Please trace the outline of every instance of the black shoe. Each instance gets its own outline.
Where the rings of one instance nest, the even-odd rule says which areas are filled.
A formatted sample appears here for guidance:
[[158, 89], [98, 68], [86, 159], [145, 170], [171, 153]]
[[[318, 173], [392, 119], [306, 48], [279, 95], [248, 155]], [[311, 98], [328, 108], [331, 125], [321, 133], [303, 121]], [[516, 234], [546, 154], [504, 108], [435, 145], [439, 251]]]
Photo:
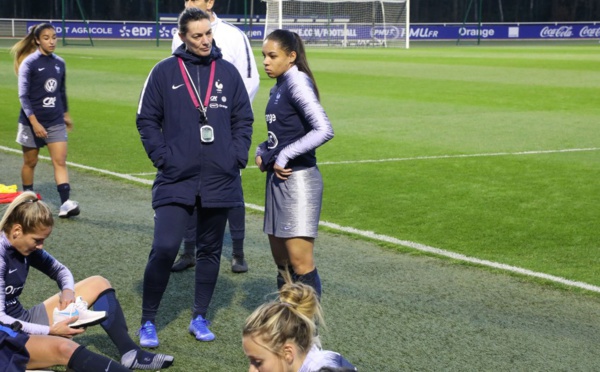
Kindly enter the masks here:
[[232, 272], [237, 273], [244, 273], [248, 271], [248, 266], [245, 260], [243, 255], [232, 255], [232, 263], [231, 268]]
[[194, 267], [196, 264], [196, 260], [194, 255], [184, 253], [180, 255], [178, 260], [174, 263], [171, 269], [171, 272], [180, 272], [186, 270], [187, 268]]

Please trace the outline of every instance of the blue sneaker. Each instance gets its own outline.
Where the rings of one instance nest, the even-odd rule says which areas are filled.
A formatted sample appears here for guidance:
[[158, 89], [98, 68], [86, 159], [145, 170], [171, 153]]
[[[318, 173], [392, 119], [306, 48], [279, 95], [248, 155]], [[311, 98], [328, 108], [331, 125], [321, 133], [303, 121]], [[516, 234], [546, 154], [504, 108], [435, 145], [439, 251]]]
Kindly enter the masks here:
[[202, 341], [211, 341], [215, 339], [215, 335], [208, 329], [210, 322], [202, 317], [199, 314], [196, 318], [191, 320], [189, 328], [189, 332], [194, 335], [197, 340]]
[[140, 337], [140, 346], [148, 348], [155, 348], [159, 346], [159, 342], [155, 326], [152, 322], [148, 321], [144, 325], [143, 324], [137, 333]]

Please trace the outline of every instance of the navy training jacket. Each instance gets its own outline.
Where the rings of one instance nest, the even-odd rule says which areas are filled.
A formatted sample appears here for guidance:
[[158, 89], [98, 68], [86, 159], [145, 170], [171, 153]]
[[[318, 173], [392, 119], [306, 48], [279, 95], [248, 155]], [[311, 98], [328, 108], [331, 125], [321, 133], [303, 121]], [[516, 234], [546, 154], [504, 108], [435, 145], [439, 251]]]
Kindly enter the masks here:
[[[137, 113], [136, 122], [144, 148], [157, 170], [152, 192], [152, 208], [169, 204], [195, 205], [196, 196], [200, 196], [202, 207], [215, 208], [230, 208], [244, 205], [239, 169], [246, 168], [252, 132], [253, 116], [251, 105], [242, 79], [235, 67], [223, 59], [220, 51], [214, 42], [210, 57], [201, 57], [187, 52], [184, 44], [177, 49], [172, 56], [161, 61], [152, 69], [142, 90]], [[204, 104], [206, 95], [212, 63], [215, 59], [215, 74], [207, 111], [208, 123], [214, 128], [214, 142], [202, 143], [200, 139], [200, 114], [194, 105], [186, 86], [176, 57], [182, 58]]]

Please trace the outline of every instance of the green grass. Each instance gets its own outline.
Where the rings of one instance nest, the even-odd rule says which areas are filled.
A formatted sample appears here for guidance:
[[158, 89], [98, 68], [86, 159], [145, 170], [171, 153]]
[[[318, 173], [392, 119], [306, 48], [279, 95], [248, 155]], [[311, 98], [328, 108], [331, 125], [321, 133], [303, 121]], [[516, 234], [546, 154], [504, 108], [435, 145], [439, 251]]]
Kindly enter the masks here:
[[[600, 147], [600, 107], [595, 99], [600, 81], [598, 46], [485, 46], [475, 47], [418, 47], [408, 50], [376, 49], [348, 50], [309, 49], [308, 55], [322, 94], [322, 99], [337, 136], [318, 151], [319, 162], [350, 162], [321, 166], [326, 185], [322, 220], [379, 233], [477, 257], [600, 285], [600, 273], [591, 265], [573, 270], [573, 261], [598, 262], [599, 220], [600, 190], [596, 184], [600, 168], [599, 151], [511, 156], [394, 161], [377, 163], [351, 163], [365, 160], [536, 151]], [[167, 44], [157, 48], [142, 43], [133, 47], [104, 46], [59, 48], [57, 53], [67, 60], [69, 101], [76, 128], [70, 139], [69, 161], [122, 173], [153, 172], [135, 129], [135, 110], [141, 86], [153, 65], [168, 54]], [[0, 50], [0, 97], [3, 101], [0, 145], [16, 147], [13, 140], [18, 109], [15, 79], [6, 47]], [[260, 90], [254, 103], [256, 121], [252, 148], [266, 136], [262, 115], [272, 82], [263, 73]], [[263, 205], [263, 176], [254, 168], [243, 173], [247, 202]]]
[[[373, 49], [351, 50], [308, 49], [308, 56], [337, 137], [317, 151], [325, 186], [322, 220], [422, 244], [599, 286], [600, 166], [600, 108], [597, 97], [600, 80], [598, 45], [486, 45], [478, 47], [429, 46], [417, 45], [409, 50]], [[589, 345], [597, 345], [597, 299], [521, 283], [521, 279], [448, 264], [443, 261], [376, 250], [369, 242], [342, 239], [342, 243], [325, 234], [317, 240], [317, 259], [326, 279], [325, 309], [331, 332], [325, 338], [326, 346], [342, 352], [366, 371], [465, 369], [482, 370], [529, 370], [568, 369], [576, 364], [582, 370], [597, 370], [599, 363]], [[67, 61], [69, 102], [76, 129], [69, 138], [69, 161], [125, 174], [154, 171], [142, 148], [134, 122], [138, 95], [151, 66], [168, 54], [168, 44], [157, 48], [147, 43], [105, 43], [92, 47], [59, 47], [57, 53]], [[127, 319], [134, 328], [139, 315], [141, 274], [152, 236], [148, 192], [139, 192], [132, 186], [80, 176], [73, 179], [74, 195], [89, 203], [79, 219], [59, 225], [50, 245], [61, 258], [66, 257], [78, 278], [100, 272], [115, 284], [127, 309]], [[189, 276], [174, 276], [163, 314], [161, 336], [166, 350], [178, 356], [180, 372], [195, 370], [195, 363], [202, 363], [200, 370], [244, 370], [245, 363], [239, 347], [239, 325], [273, 288], [266, 238], [260, 232], [260, 216], [251, 216], [249, 250], [254, 257], [248, 277], [231, 276], [224, 265], [210, 316], [215, 318], [219, 342], [213, 346], [196, 343], [180, 336], [188, 321]], [[14, 148], [19, 105], [8, 40], [0, 40], [0, 145]], [[263, 113], [272, 82], [263, 74], [254, 106], [256, 120], [252, 150], [266, 135]], [[246, 202], [263, 205], [264, 175], [251, 166], [243, 175]], [[120, 219], [92, 200], [93, 193], [116, 198], [113, 204], [129, 206]], [[0, 184], [6, 178], [18, 183], [18, 165], [0, 164]], [[51, 175], [35, 180], [54, 203]], [[105, 338], [91, 334], [82, 341], [109, 348]], [[64, 247], [92, 246], [97, 252], [82, 251], [74, 256]], [[586, 148], [590, 151], [546, 153], [542, 151]], [[363, 160], [400, 159], [395, 161], [363, 162]], [[543, 153], [511, 155], [525, 151], [539, 151]], [[201, 356], [189, 356], [192, 346]], [[552, 304], [565, 303], [558, 311]], [[486, 291], [476, 292], [480, 282]], [[40, 288], [54, 291], [52, 284]]]

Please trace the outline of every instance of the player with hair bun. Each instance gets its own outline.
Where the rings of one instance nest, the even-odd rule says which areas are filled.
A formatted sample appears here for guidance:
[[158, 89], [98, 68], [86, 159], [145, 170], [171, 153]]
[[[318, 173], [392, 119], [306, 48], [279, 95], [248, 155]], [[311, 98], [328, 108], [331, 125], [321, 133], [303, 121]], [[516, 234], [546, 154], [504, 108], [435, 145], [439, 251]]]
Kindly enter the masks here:
[[278, 299], [260, 306], [247, 318], [242, 333], [243, 337], [242, 342], [244, 351], [250, 362], [249, 372], [301, 372], [318, 371], [325, 368], [342, 368], [346, 371], [356, 371], [355, 367], [338, 353], [321, 349], [319, 339], [317, 335], [317, 324], [324, 326], [323, 315], [318, 296], [312, 287], [302, 283], [291, 283], [289, 273], [283, 272], [282, 276], [287, 282], [280, 289]]

